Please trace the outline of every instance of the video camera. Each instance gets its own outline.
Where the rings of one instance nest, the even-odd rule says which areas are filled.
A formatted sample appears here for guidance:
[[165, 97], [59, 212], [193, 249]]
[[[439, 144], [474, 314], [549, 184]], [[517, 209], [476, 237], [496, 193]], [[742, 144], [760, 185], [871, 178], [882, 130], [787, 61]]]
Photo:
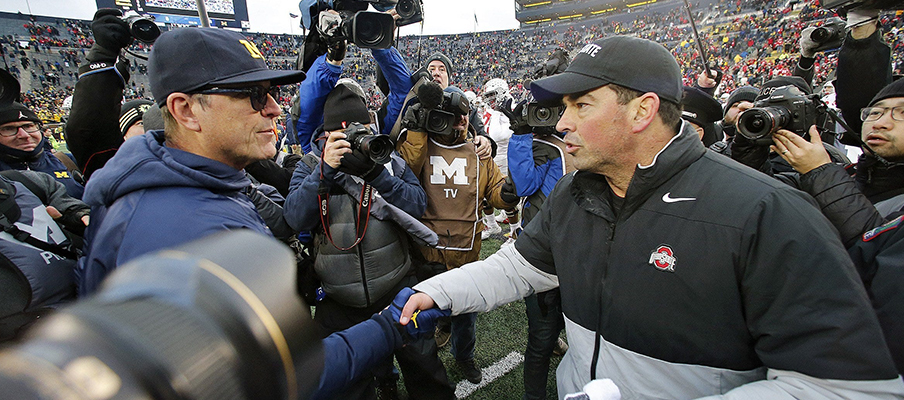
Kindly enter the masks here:
[[781, 129], [785, 129], [803, 137], [808, 133], [809, 127], [815, 124], [821, 108], [819, 107], [820, 101], [818, 95], [808, 95], [795, 86], [789, 85], [775, 88], [769, 97], [755, 102], [753, 107], [741, 113], [738, 119], [737, 126], [738, 132], [746, 138], [752, 141], [760, 139], [768, 139], [771, 143], [770, 135]]
[[306, 399], [317, 389], [323, 367], [323, 352], [320, 336], [307, 308], [297, 293], [295, 257], [287, 248], [270, 238], [243, 229], [214, 235], [177, 248], [140, 258], [114, 271], [97, 294], [58, 311], [32, 328], [26, 340], [0, 353], [0, 382], [5, 398], [30, 399]]
[[140, 15], [134, 12], [130, 12], [120, 18], [128, 24], [130, 33], [132, 37], [142, 42], [150, 44], [154, 43], [161, 33], [160, 28], [156, 25], [152, 16], [146, 16]]
[[844, 9], [848, 10], [857, 7], [866, 9], [883, 10], [891, 10], [904, 8], [904, 1], [900, 0], [823, 0], [821, 3], [821, 7], [825, 9], [832, 10]]
[[565, 109], [565, 105], [551, 106], [545, 106], [535, 102], [527, 103], [527, 123], [532, 127], [537, 127], [556, 126], [561, 116]]
[[352, 151], [360, 151], [377, 164], [381, 165], [389, 162], [394, 148], [393, 142], [387, 135], [375, 134], [365, 126], [357, 122], [353, 122], [348, 126], [344, 132], [347, 137], [346, 139], [351, 145]]
[[423, 4], [422, 0], [381, 0], [374, 3], [374, 8], [380, 11], [388, 11], [395, 8], [396, 12], [400, 17], [396, 22], [396, 26], [404, 26], [422, 21], [423, 19]]
[[419, 86], [417, 90], [417, 96], [420, 102], [420, 112], [414, 113], [413, 120], [406, 121], [406, 127], [410, 129], [422, 129], [429, 134], [444, 136], [452, 135], [455, 131], [454, 127], [460, 116], [467, 116], [470, 112], [470, 104], [465, 96], [457, 92], [447, 92], [442, 90], [437, 83], [428, 82]]
[[820, 45], [812, 51], [819, 52], [834, 49], [841, 47], [845, 34], [845, 21], [837, 17], [828, 20], [825, 24], [813, 30], [810, 34], [810, 39]]
[[[370, 4], [379, 2], [363, 0], [318, 0], [309, 5], [310, 1], [302, 1], [299, 5], [302, 12], [302, 24], [306, 27], [313, 25], [322, 36], [328, 41], [341, 41], [346, 40], [362, 48], [388, 48], [392, 45], [393, 33], [396, 26], [392, 16], [381, 12], [366, 11]], [[337, 11], [338, 15], [324, 12], [331, 9]]]

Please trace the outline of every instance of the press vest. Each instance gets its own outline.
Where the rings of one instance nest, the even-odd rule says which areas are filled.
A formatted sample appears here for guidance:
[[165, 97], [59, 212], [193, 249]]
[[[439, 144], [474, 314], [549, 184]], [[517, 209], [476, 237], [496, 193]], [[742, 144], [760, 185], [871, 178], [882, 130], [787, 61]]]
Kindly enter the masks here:
[[428, 199], [426, 211], [420, 220], [438, 235], [439, 242], [436, 248], [442, 250], [470, 251], [473, 247], [477, 229], [480, 202], [478, 197], [480, 166], [473, 143], [469, 142], [448, 146], [437, 143], [433, 139], [429, 139], [426, 146], [427, 160], [418, 177], [425, 190]]

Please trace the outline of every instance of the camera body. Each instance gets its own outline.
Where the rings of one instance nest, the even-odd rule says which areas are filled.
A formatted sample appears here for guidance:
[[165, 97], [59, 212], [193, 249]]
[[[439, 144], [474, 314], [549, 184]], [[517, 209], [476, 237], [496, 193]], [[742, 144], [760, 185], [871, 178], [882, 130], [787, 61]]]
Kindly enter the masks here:
[[410, 127], [423, 129], [429, 134], [444, 136], [454, 135], [454, 126], [459, 116], [468, 115], [470, 111], [470, 106], [466, 97], [456, 92], [443, 92], [442, 99], [439, 104], [433, 107], [429, 104], [421, 103], [425, 108], [424, 112], [419, 113], [417, 120]]
[[353, 122], [345, 129], [346, 139], [351, 145], [352, 151], [360, 151], [376, 163], [381, 165], [390, 161], [392, 151], [395, 149], [392, 141], [388, 136], [373, 133], [365, 126], [357, 122]]
[[338, 16], [331, 13], [319, 12], [317, 28], [320, 34], [329, 41], [348, 41], [361, 48], [388, 48], [392, 45], [393, 35], [396, 26], [392, 16], [386, 13], [366, 11], [369, 2], [363, 1], [346, 0], [334, 2], [333, 7], [338, 12]]
[[810, 37], [811, 40], [819, 44], [820, 45], [813, 50], [816, 52], [820, 52], [839, 48], [842, 44], [845, 36], [845, 22], [839, 18], [836, 17], [829, 20], [823, 25], [817, 28], [811, 32]]
[[810, 126], [815, 124], [819, 113], [818, 102], [818, 95], [807, 95], [798, 88], [792, 85], [776, 87], [768, 97], [754, 102], [754, 107], [745, 111], [739, 116], [737, 124], [737, 131], [746, 138], [755, 141], [761, 139], [767, 139], [779, 129], [789, 130], [802, 137], [806, 135]]
[[154, 43], [161, 33], [160, 28], [155, 24], [153, 16], [143, 16], [136, 13], [129, 13], [120, 18], [128, 24], [130, 33], [133, 38], [142, 42], [150, 44]]
[[532, 127], [552, 127], [556, 126], [565, 108], [564, 105], [552, 106], [554, 107], [544, 106], [535, 102], [527, 103], [527, 123]]

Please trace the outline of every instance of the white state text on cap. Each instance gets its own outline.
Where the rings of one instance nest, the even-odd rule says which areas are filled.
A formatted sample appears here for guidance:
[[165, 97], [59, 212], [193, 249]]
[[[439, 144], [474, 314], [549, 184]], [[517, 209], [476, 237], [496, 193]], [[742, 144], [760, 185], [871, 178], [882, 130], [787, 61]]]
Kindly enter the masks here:
[[593, 44], [592, 43], [584, 46], [579, 52], [580, 53], [584, 53], [590, 55], [591, 57], [595, 57], [597, 53], [601, 48], [599, 45]]

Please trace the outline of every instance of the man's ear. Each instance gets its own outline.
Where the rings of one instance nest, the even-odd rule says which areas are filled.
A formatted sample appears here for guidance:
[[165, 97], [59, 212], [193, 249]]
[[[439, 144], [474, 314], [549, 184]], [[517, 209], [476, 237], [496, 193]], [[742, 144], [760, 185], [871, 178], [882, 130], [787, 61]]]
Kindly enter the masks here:
[[166, 105], [170, 114], [178, 123], [180, 125], [189, 130], [198, 132], [201, 130], [200, 123], [193, 107], [194, 102], [189, 94], [182, 93], [173, 93], [168, 96]]
[[631, 109], [633, 113], [632, 126], [632, 132], [637, 133], [645, 130], [653, 121], [658, 113], [659, 107], [661, 101], [656, 93], [648, 92], [631, 101]]

